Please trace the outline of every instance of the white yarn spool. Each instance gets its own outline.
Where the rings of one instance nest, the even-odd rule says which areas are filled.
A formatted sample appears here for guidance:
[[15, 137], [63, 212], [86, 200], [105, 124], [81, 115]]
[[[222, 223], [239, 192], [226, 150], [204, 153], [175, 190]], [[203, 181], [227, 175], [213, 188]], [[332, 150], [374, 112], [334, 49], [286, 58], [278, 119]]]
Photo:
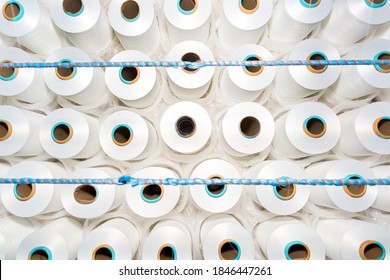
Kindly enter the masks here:
[[271, 19], [269, 25], [269, 36], [271, 40], [286, 43], [293, 43], [298, 42], [305, 38], [314, 28], [330, 14], [332, 8], [333, 0], [282, 0], [277, 2]]
[[332, 2], [334, 2], [332, 11], [328, 19], [322, 27], [322, 37], [335, 44], [344, 45], [354, 43], [358, 41], [372, 32], [382, 24], [384, 24], [390, 20], [390, 3], [386, 0], [349, 0], [341, 1], [337, 0]]
[[6, 36], [4, 36], [1, 32], [0, 35], [0, 49], [6, 48], [7, 47], [11, 47], [15, 45], [15, 40], [13, 38]]
[[[4, 177], [4, 176], [9, 169], [10, 169], [10, 165], [7, 163], [0, 162], [0, 177]], [[6, 209], [5, 209], [3, 204], [0, 198], [0, 216], [2, 216], [5, 212], [6, 214]], [[1, 245], [0, 247], [2, 247]], [[1, 257], [0, 259], [2, 259]]]
[[39, 6], [37, 0], [0, 0], [0, 7], [2, 7], [2, 13], [0, 16], [0, 31], [5, 35], [15, 38], [22, 45], [33, 52], [44, 55], [48, 55], [57, 49], [61, 47], [61, 38], [54, 26], [50, 18], [49, 11], [45, 8]]
[[[377, 197], [378, 191], [378, 187], [363, 185], [351, 186], [333, 187], [335, 186], [319, 186], [311, 188], [310, 201], [316, 204], [332, 208], [340, 209], [347, 212], [360, 212], [366, 210], [373, 204]], [[344, 159], [346, 160], [330, 161], [315, 163], [307, 167], [305, 171], [306, 177], [316, 179], [322, 178], [329, 179], [345, 178], [352, 179], [358, 179], [365, 178], [369, 179], [375, 177], [367, 165], [361, 162], [350, 159]]]
[[[104, 80], [104, 71], [100, 68], [71, 67], [73, 68], [47, 68], [43, 70], [45, 82], [51, 91], [58, 95], [68, 99], [80, 105], [86, 105], [91, 104], [105, 98], [107, 91]], [[92, 60], [83, 50], [72, 47], [66, 47], [58, 50], [52, 54], [47, 58], [46, 62], [77, 62], [90, 61]]]
[[[0, 68], [0, 95], [11, 97], [24, 102], [31, 103], [35, 103], [46, 99], [50, 100], [52, 95], [49, 92], [45, 85], [42, 72], [42, 69], [30, 68]], [[15, 63], [22, 62], [37, 62], [38, 60], [34, 57], [21, 49], [13, 47], [9, 47], [0, 49], [0, 62], [11, 62]]]
[[331, 219], [329, 220], [320, 220], [317, 226], [317, 231], [325, 245], [326, 253], [329, 258], [333, 260], [386, 260], [390, 259], [390, 254], [388, 254], [390, 247], [390, 232], [388, 228], [378, 225], [353, 219]]
[[[390, 186], [383, 186], [378, 188], [378, 195], [372, 207], [383, 211], [390, 212]], [[375, 176], [375, 178], [390, 178], [390, 165], [381, 165], [383, 166], [378, 166], [371, 168], [371, 169]]]
[[236, 0], [224, 0], [222, 5], [223, 11], [223, 16], [219, 24], [218, 35], [222, 43], [229, 49], [233, 49], [245, 44], [256, 44], [262, 35], [267, 24], [273, 12], [273, 4], [272, 0], [241, 0], [237, 2]]
[[159, 47], [160, 41], [160, 36], [156, 17], [152, 1], [126, 0], [113, 0], [110, 4], [108, 12], [108, 16], [110, 23], [122, 45], [126, 49], [136, 50], [151, 54]]
[[100, 2], [100, 0], [90, 0], [86, 1], [80, 0], [53, 0], [51, 4], [50, 11], [51, 17], [53, 21], [65, 34], [75, 46], [84, 50], [89, 53], [97, 53], [102, 51], [108, 47], [112, 40], [112, 30], [106, 15]]

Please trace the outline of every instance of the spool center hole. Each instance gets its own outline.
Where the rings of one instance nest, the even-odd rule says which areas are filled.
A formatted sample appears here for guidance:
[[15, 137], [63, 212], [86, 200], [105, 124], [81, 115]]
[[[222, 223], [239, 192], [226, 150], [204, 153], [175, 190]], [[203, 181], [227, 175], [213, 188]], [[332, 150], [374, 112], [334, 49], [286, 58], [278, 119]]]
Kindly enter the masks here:
[[[200, 56], [194, 53], [187, 53], [183, 55], [181, 59], [182, 61], [191, 62], [197, 62], [201, 61]], [[188, 67], [183, 67], [183, 69], [189, 72], [194, 72], [200, 70], [195, 68], [195, 69]]]
[[316, 4], [320, 1], [318, 0], [305, 0], [303, 1], [310, 5]]
[[378, 130], [381, 134], [387, 138], [388, 137], [390, 137], [390, 119], [386, 118], [384, 118], [380, 120], [377, 125]]
[[259, 120], [253, 117], [249, 116], [250, 117], [246, 117], [241, 121], [240, 125], [240, 129], [243, 135], [249, 138], [253, 138], [257, 136], [260, 133], [261, 127]]
[[190, 12], [194, 10], [197, 5], [196, 0], [180, 0], [179, 3], [180, 8], [185, 11], [188, 12]]
[[62, 124], [58, 124], [53, 130], [53, 135], [56, 141], [63, 142], [67, 140], [71, 134], [71, 129], [68, 125]]
[[0, 68], [0, 77], [2, 77], [6, 79], [12, 77], [15, 73], [15, 68]]
[[305, 245], [299, 244], [295, 244], [291, 246], [290, 247], [288, 250], [288, 255], [290, 259], [295, 260], [304, 260], [308, 259], [309, 254], [308, 250]]
[[367, 0], [370, 2], [376, 4], [381, 4], [386, 1], [384, 0]]
[[115, 141], [120, 145], [125, 145], [129, 143], [132, 138], [132, 133], [128, 127], [124, 126], [118, 126], [114, 131], [113, 136]]
[[[378, 60], [390, 60], [390, 53], [384, 53], [378, 56]], [[390, 65], [380, 65], [380, 67], [386, 71], [390, 71]]]
[[307, 121], [306, 126], [307, 130], [313, 135], [315, 136], [319, 136], [323, 134], [325, 128], [325, 124], [324, 123], [321, 119], [314, 117], [312, 117]]
[[181, 137], [189, 137], [195, 133], [196, 127], [195, 121], [191, 118], [187, 116], [182, 116], [184, 117], [179, 118], [177, 122], [176, 123], [176, 129], [178, 133]]
[[276, 191], [280, 197], [285, 199], [289, 199], [294, 195], [295, 191], [295, 186], [293, 185], [288, 185], [286, 186], [278, 186], [276, 187]]
[[[366, 185], [347, 185], [346, 187], [349, 193], [354, 197], [360, 197], [365, 194], [366, 190]], [[349, 179], [362, 179], [361, 177], [357, 176], [350, 176], [346, 178]]]
[[[56, 68], [56, 74], [60, 79], [67, 80], [73, 77], [74, 75], [74, 68], [72, 67], [68, 68], [66, 67], [62, 67], [60, 68]], [[69, 62], [71, 61], [61, 61], [65, 63]]]
[[23, 200], [25, 200], [29, 198], [32, 194], [34, 189], [32, 184], [17, 184], [15, 188], [16, 193], [17, 197]]
[[49, 258], [48, 253], [44, 250], [40, 250], [42, 249], [38, 250], [37, 250], [32, 253], [30, 257], [30, 260], [49, 260]]
[[[249, 72], [253, 74], [258, 74], [262, 71], [262, 67], [260, 66], [244, 66], [245, 69]], [[255, 61], [257, 62], [261, 60], [259, 57], [255, 56], [251, 56], [244, 60], [247, 61]]]
[[4, 13], [7, 19], [11, 20], [15, 18], [19, 15], [21, 11], [21, 7], [16, 3], [10, 3], [5, 5]]
[[0, 121], [0, 139], [2, 140], [6, 138], [8, 136], [10, 128], [8, 124], [6, 122]]
[[239, 252], [239, 248], [235, 242], [227, 241], [220, 247], [220, 257], [224, 260], [235, 260], [239, 257], [240, 253]]
[[[309, 56], [309, 60], [325, 60], [327, 59], [324, 55], [317, 53], [315, 53]], [[311, 68], [317, 71], [324, 71], [326, 69], [326, 65], [312, 65], [308, 67]], [[315, 3], [318, 1], [314, 2]]]
[[89, 204], [95, 201], [97, 196], [97, 192], [96, 188], [90, 185], [81, 185], [76, 188], [74, 192], [74, 197], [77, 202], [81, 204]]
[[121, 71], [121, 76], [124, 80], [128, 82], [132, 82], [137, 79], [138, 75], [139, 77], [139, 72], [138, 68], [134, 67], [123, 67]]
[[112, 250], [106, 247], [102, 247], [98, 249], [97, 249], [94, 254], [93, 259], [96, 260], [113, 260], [113, 257]]
[[128, 0], [123, 3], [121, 7], [121, 12], [124, 18], [128, 19], [129, 20], [133, 20], [137, 18], [139, 14], [140, 10], [139, 6], [137, 2], [132, 0]]
[[250, 11], [255, 10], [258, 6], [258, 0], [241, 0], [241, 5], [245, 10]]
[[375, 243], [370, 243], [372, 244], [368, 244], [364, 249], [364, 257], [368, 260], [378, 260], [382, 258], [384, 252], [382, 247]]
[[163, 191], [160, 185], [153, 184], [151, 185], [146, 185], [143, 189], [143, 195], [146, 199], [151, 200], [155, 200], [161, 197]]
[[[213, 184], [209, 184], [211, 185], [207, 185], [207, 188], [210, 193], [214, 195], [218, 195], [222, 193], [224, 190], [226, 186], [223, 184], [224, 185]], [[214, 176], [209, 179], [222, 179], [222, 178], [218, 176]]]
[[162, 260], [175, 260], [176, 258], [174, 249], [170, 246], [166, 246], [162, 248], [159, 253], [159, 259]]
[[80, 12], [83, 6], [83, 4], [81, 0], [63, 0], [63, 10], [68, 13], [72, 14], [76, 14]]

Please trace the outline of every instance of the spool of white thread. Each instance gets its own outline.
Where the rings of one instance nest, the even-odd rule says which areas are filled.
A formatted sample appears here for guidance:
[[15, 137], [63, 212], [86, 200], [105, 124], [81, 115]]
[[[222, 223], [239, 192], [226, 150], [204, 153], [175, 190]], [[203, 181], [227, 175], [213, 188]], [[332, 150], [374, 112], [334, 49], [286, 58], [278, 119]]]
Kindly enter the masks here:
[[[372, 207], [383, 211], [390, 212], [390, 186], [382, 186], [378, 188], [378, 195]], [[375, 176], [375, 178], [390, 178], [390, 165], [380, 165], [382, 166], [378, 166], [371, 168], [371, 169]]]

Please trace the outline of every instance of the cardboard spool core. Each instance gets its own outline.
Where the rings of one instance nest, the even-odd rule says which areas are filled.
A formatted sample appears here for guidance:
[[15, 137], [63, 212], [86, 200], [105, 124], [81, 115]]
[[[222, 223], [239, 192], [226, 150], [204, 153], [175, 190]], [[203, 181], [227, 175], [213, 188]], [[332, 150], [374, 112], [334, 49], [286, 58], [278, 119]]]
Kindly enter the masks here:
[[30, 199], [34, 196], [36, 189], [35, 190], [35, 185], [31, 184], [16, 184], [14, 188], [15, 188], [15, 194], [17, 199], [21, 201], [26, 201]]
[[240, 10], [245, 13], [250, 14], [255, 12], [259, 7], [259, 0], [241, 0], [239, 4]]
[[98, 195], [97, 191], [95, 187], [90, 185], [79, 185], [74, 191], [74, 198], [78, 203], [83, 204], [89, 204], [93, 203], [96, 199]]
[[121, 6], [121, 13], [124, 18], [128, 20], [132, 20], [136, 19], [139, 15], [140, 10], [139, 6], [137, 2], [132, 0], [127, 0], [129, 1], [125, 1]]
[[179, 0], [179, 5], [182, 10], [186, 12], [192, 12], [196, 9], [198, 5], [197, 0]]
[[221, 260], [236, 260], [239, 258], [240, 254], [240, 249], [238, 245], [234, 242], [230, 240], [226, 240], [222, 242], [221, 243], [219, 247], [219, 256]]
[[325, 134], [326, 130], [326, 124], [323, 120], [318, 117], [312, 116], [305, 121], [304, 126], [304, 131], [309, 137], [316, 138], [322, 137]]
[[362, 259], [365, 260], [379, 260], [383, 259], [385, 253], [382, 246], [380, 246], [377, 242], [372, 240], [369, 240], [362, 243], [359, 249], [359, 253]]
[[66, 13], [75, 14], [79, 13], [82, 10], [83, 6], [83, 2], [80, 0], [63, 0], [63, 9]]
[[121, 69], [120, 73], [122, 80], [129, 84], [134, 83], [138, 80], [140, 75], [139, 70], [138, 68], [134, 67], [125, 67]]
[[111, 247], [107, 245], [101, 245], [95, 249], [92, 255], [92, 259], [95, 260], [113, 260], [113, 252]]
[[289, 259], [294, 260], [308, 260], [310, 257], [310, 250], [307, 246], [306, 244], [294, 244], [289, 247], [287, 252], [288, 256]]
[[[260, 74], [263, 70], [263, 67], [261, 66], [244, 66], [244, 69], [248, 75], [256, 76]], [[262, 59], [260, 57], [253, 55], [246, 58], [245, 61], [261, 61]]]
[[[201, 61], [199, 55], [190, 52], [183, 55], [181, 59], [182, 61], [191, 62], [197, 62]], [[194, 69], [189, 67], [183, 67], [183, 70], [189, 73], [194, 73], [200, 70], [199, 69], [199, 68]]]
[[289, 184], [291, 185], [283, 186], [276, 186], [274, 189], [274, 190], [277, 194], [279, 199], [283, 200], [287, 200], [291, 199], [295, 196], [296, 192], [296, 188], [295, 184]]
[[[327, 66], [325, 65], [309, 65], [311, 66], [307, 66], [307, 68], [310, 72], [315, 73], [323, 73], [327, 68]], [[327, 57], [319, 53], [313, 53], [306, 59], [311, 60], [327, 60]]]
[[159, 185], [155, 184], [151, 184], [149, 185], [145, 185], [142, 191], [142, 193], [143, 197], [149, 201], [154, 201], [158, 200], [162, 197], [163, 193], [163, 188]]
[[7, 122], [3, 120], [1, 121], [0, 122], [0, 141], [3, 141], [7, 139], [11, 136], [12, 132], [12, 126]]
[[[12, 76], [16, 75], [18, 70], [12, 67], [10, 68], [0, 68], [0, 77], [2, 77], [4, 79], [8, 79], [12, 78]], [[13, 62], [9, 60], [5, 60], [1, 62], [4, 63], [11, 63]]]
[[[224, 191], [226, 187], [225, 184], [221, 185], [213, 184], [208, 184], [210, 185], [206, 185], [208, 192], [214, 195], [214, 196], [218, 196], [222, 194]], [[208, 178], [211, 179], [223, 179], [223, 177], [216, 175], [213, 176]]]
[[[58, 78], [60, 78], [62, 80], [68, 80], [74, 77], [75, 73], [74, 68], [72, 67], [69, 68], [63, 67], [59, 68], [57, 68], [56, 67], [55, 72]], [[65, 62], [64, 60], [63, 62]]]
[[36, 250], [30, 255], [29, 260], [49, 260], [49, 256], [47, 252], [45, 250], [39, 249], [40, 250]]
[[179, 118], [176, 123], [176, 130], [180, 137], [186, 138], [190, 137], [195, 133], [196, 129], [196, 124], [194, 120], [190, 117], [186, 116], [182, 116], [184, 117]]
[[128, 145], [131, 141], [133, 137], [133, 133], [132, 132], [128, 127], [124, 126], [117, 126], [113, 132], [113, 141], [116, 145], [120, 146], [124, 146]]
[[176, 260], [176, 256], [175, 251], [172, 245], [168, 244], [166, 244], [161, 247], [158, 252], [158, 260]]
[[253, 138], [259, 135], [261, 129], [261, 125], [257, 118], [250, 116], [248, 116], [241, 120], [240, 125], [240, 130], [243, 135], [248, 138]]
[[381, 4], [385, 2], [387, 0], [368, 0], [368, 2], [370, 2], [374, 4]]
[[53, 129], [53, 139], [56, 143], [60, 144], [64, 144], [68, 142], [69, 142], [73, 135], [73, 131], [70, 125], [64, 124], [63, 123], [56, 125]]
[[373, 127], [375, 134], [379, 136], [380, 137], [387, 139], [390, 139], [390, 117], [383, 117], [379, 118], [374, 122]]
[[[350, 196], [355, 198], [359, 198], [363, 196], [366, 193], [367, 187], [366, 185], [344, 185], [343, 188], [344, 192]], [[348, 176], [347, 179], [362, 179], [362, 177], [358, 176]]]
[[322, 0], [302, 0], [305, 2], [310, 5], [315, 4], [316, 4]]
[[15, 19], [20, 13], [21, 11], [21, 7], [16, 3], [6, 3], [3, 7], [3, 15], [7, 20], [11, 21]]

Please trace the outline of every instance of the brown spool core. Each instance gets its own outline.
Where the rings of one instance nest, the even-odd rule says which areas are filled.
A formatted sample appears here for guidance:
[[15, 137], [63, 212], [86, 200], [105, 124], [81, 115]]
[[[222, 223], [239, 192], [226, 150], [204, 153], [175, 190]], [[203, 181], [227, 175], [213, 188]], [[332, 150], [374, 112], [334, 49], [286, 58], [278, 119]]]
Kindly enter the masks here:
[[15, 184], [15, 190], [17, 200], [26, 201], [33, 197], [35, 193], [35, 186], [31, 184], [17, 184], [16, 186]]
[[[315, 65], [317, 66], [312, 65], [311, 66], [307, 66], [310, 72], [317, 73], [321, 73], [325, 71], [327, 67], [326, 65]], [[322, 55], [318, 53], [314, 53], [308, 57], [308, 60], [326, 60], [327, 58]]]
[[99, 246], [101, 247], [96, 248], [92, 255], [92, 259], [95, 260], [113, 260], [113, 256], [112, 252], [109, 247], [103, 246]]
[[9, 3], [11, 4], [5, 4], [5, 6], [3, 8], [3, 13], [4, 17], [8, 20], [12, 20], [20, 14], [20, 7], [18, 4], [14, 3]]
[[191, 136], [195, 133], [196, 129], [196, 124], [194, 120], [190, 117], [186, 116], [182, 116], [184, 117], [179, 118], [176, 123], [176, 130], [178, 134], [182, 137], [186, 138]]
[[166, 245], [168, 246], [164, 246], [159, 250], [158, 257], [159, 260], [175, 260], [175, 253], [171, 245]]
[[261, 127], [261, 126], [260, 122], [256, 118], [249, 116], [250, 117], [246, 117], [241, 121], [240, 126], [241, 133], [246, 137], [248, 138], [252, 138], [256, 137], [260, 133]]
[[315, 4], [319, 2], [319, 0], [305, 0], [303, 1], [310, 5], [313, 4]]
[[[259, 66], [244, 66], [244, 68], [247, 72], [249, 74], [254, 76], [258, 75], [263, 71], [263, 67]], [[261, 58], [260, 58], [256, 56], [251, 56], [246, 59], [246, 61], [261, 61]]]
[[259, 5], [259, 1], [257, 0], [241, 0], [240, 3], [240, 9], [245, 13], [252, 13], [256, 11], [258, 9]]
[[74, 69], [73, 67], [67, 68], [64, 67], [60, 68], [56, 68], [55, 72], [56, 72], [57, 77], [63, 80], [67, 80], [71, 79], [74, 75]]
[[383, 0], [367, 0], [370, 2], [376, 4], [381, 4], [385, 1]]
[[233, 242], [229, 241], [225, 241], [221, 243], [219, 247], [219, 255], [221, 260], [236, 260], [239, 255], [239, 249], [237, 245]]
[[135, 67], [124, 67], [123, 69], [122, 67], [121, 74], [120, 72], [122, 78], [127, 82], [129, 83], [133, 83], [137, 81], [139, 78], [139, 69]]
[[139, 6], [137, 2], [132, 0], [128, 0], [123, 3], [121, 7], [121, 12], [123, 17], [128, 20], [133, 20], [137, 18], [139, 14], [140, 10]]
[[[207, 185], [207, 188], [210, 193], [217, 196], [223, 192], [225, 188], [225, 185], [209, 184], [211, 185]], [[213, 176], [208, 179], [222, 179], [222, 177], [220, 176]]]
[[362, 243], [359, 249], [359, 252], [362, 259], [367, 260], [378, 260], [383, 258], [383, 256], [384, 252], [382, 247], [378, 245], [375, 241], [369, 240]]
[[49, 260], [49, 257], [46, 251], [42, 250], [36, 250], [36, 251], [32, 253], [29, 259], [32, 260]]
[[326, 124], [320, 119], [316, 117], [311, 117], [306, 123], [304, 129], [305, 133], [309, 136], [314, 138], [318, 138], [324, 135], [326, 131]]
[[4, 121], [0, 121], [0, 141], [3, 141], [7, 139], [11, 136], [12, 132], [12, 127], [8, 123]]
[[[343, 188], [343, 189], [348, 195], [352, 197], [357, 198], [361, 197], [366, 193], [367, 187], [366, 185], [347, 185], [349, 186], [344, 185]], [[361, 179], [361, 177], [355, 176], [351, 176], [347, 179]]]
[[275, 189], [276, 193], [277, 193], [279, 198], [283, 200], [288, 200], [294, 197], [296, 192], [296, 186], [293, 184], [285, 186], [276, 186]]
[[[3, 78], [7, 79], [11, 77], [15, 74], [16, 69], [14, 68], [0, 68], [0, 76], [5, 77]], [[2, 63], [8, 63], [12, 61], [10, 61], [2, 61]]]
[[75, 14], [77, 14], [82, 9], [83, 5], [82, 1], [80, 0], [63, 0], [63, 10], [68, 13]]
[[133, 137], [132, 131], [127, 127], [125, 126], [120, 126], [116, 128], [113, 134], [113, 140], [115, 144], [119, 146], [123, 146], [128, 145], [131, 141]]
[[[201, 60], [200, 58], [197, 54], [193, 53], [187, 53], [183, 55], [181, 59], [182, 61], [193, 62], [199, 62]], [[194, 69], [187, 67], [183, 67], [183, 70], [189, 73], [194, 73], [198, 71], [199, 69], [200, 68]]]
[[52, 139], [56, 142], [60, 144], [63, 144], [68, 142], [71, 138], [73, 133], [71, 127], [67, 125], [63, 124], [58, 124], [53, 130], [53, 135], [55, 139]]
[[378, 118], [374, 123], [374, 132], [379, 136], [383, 138], [388, 139], [390, 138], [390, 119], [388, 118]]
[[308, 248], [303, 244], [293, 244], [288, 250], [288, 255], [290, 259], [295, 260], [307, 260], [310, 258], [310, 254]]
[[195, 0], [180, 0], [179, 5], [181, 9], [187, 12], [190, 12], [194, 10], [197, 6], [197, 1]]
[[160, 185], [152, 184], [150, 185], [148, 185], [144, 186], [142, 193], [145, 198], [150, 201], [155, 200], [161, 197], [163, 193], [163, 190], [161, 186]]
[[90, 204], [94, 202], [96, 200], [97, 196], [97, 192], [96, 188], [90, 185], [80, 185], [82, 186], [78, 186], [74, 191], [74, 198], [78, 203], [83, 204]]

